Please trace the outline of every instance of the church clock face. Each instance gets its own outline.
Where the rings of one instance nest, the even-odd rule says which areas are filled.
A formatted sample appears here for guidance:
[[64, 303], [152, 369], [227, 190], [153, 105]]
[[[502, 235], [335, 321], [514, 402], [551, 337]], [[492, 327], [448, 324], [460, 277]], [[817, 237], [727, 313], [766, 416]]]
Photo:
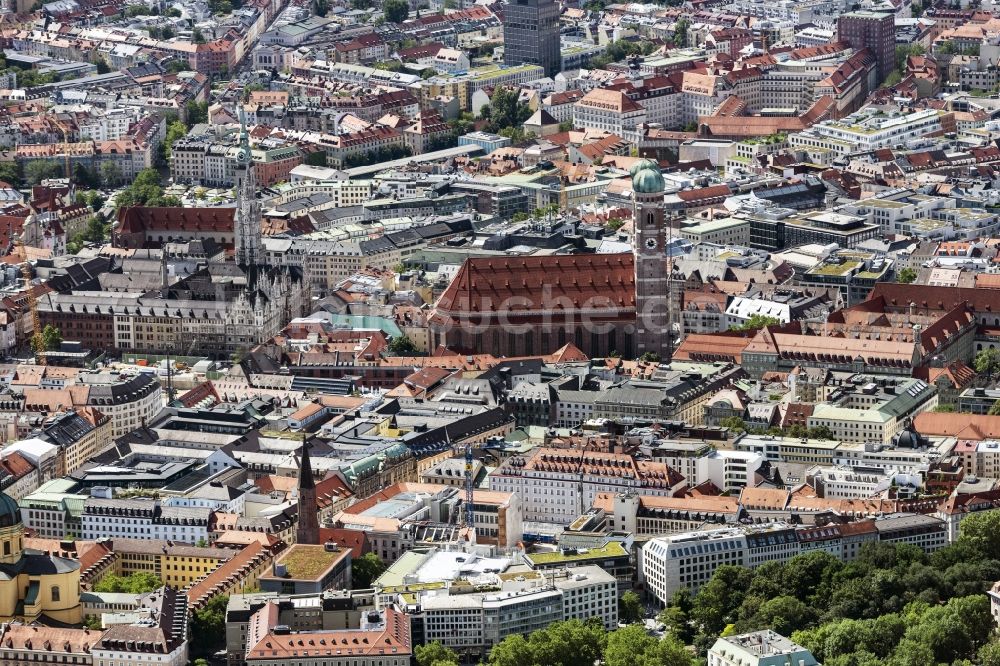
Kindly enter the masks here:
[[240, 149], [237, 154], [236, 158], [239, 163], [245, 163], [249, 161], [250, 154], [244, 149]]
[[648, 238], [645, 243], [646, 248], [650, 250], [655, 250], [657, 247], [657, 240], [654, 238]]

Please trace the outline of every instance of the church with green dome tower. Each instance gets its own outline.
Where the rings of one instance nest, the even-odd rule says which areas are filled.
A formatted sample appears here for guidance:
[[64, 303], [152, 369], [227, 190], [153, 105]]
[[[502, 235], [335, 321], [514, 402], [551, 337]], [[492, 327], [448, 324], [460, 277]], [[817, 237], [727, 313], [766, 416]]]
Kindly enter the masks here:
[[636, 317], [635, 350], [637, 358], [648, 353], [657, 355], [661, 360], [668, 360], [672, 354], [671, 343], [670, 281], [668, 272], [666, 226], [664, 212], [664, 200], [665, 182], [659, 167], [653, 160], [643, 159], [636, 162], [630, 170], [634, 200], [633, 224], [634, 228], [634, 257]]
[[0, 623], [14, 621], [34, 622], [42, 617], [64, 624], [79, 624], [82, 620], [79, 561], [56, 554], [24, 547], [24, 528], [18, 503], [0, 491]]

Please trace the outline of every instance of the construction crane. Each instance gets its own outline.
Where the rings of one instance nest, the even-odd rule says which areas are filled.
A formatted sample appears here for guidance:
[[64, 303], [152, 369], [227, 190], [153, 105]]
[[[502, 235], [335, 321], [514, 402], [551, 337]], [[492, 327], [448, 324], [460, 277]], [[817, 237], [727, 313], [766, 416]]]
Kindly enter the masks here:
[[470, 540], [475, 541], [474, 493], [473, 453], [471, 443], [466, 445], [465, 452], [465, 513], [464, 517], [465, 525], [470, 531]]
[[56, 118], [55, 123], [61, 131], [63, 135], [63, 149], [65, 165], [65, 176], [67, 180], [67, 185], [72, 189], [72, 181], [70, 153], [67, 131], [63, 121]]
[[[166, 357], [167, 373], [167, 386], [166, 390], [167, 396], [167, 406], [171, 405], [174, 401], [176, 397], [176, 388], [173, 379], [173, 374], [174, 366], [176, 361], [171, 361], [170, 355], [170, 351], [174, 351], [173, 347], [176, 343], [172, 342], [170, 346]], [[198, 339], [193, 338], [188, 347], [185, 356], [189, 358]]]
[[584, 488], [585, 484], [586, 464], [586, 460], [585, 455], [588, 448], [594, 443], [594, 439], [589, 439], [581, 444], [578, 468], [578, 485], [577, 489], [578, 499], [578, 516], [582, 515], [586, 512], [587, 508], [584, 496], [585, 492]]
[[[32, 332], [31, 345], [35, 351], [36, 363], [43, 366], [47, 365], [46, 352], [38, 312], [37, 299], [33, 290], [32, 279], [33, 279], [31, 266], [28, 260], [23, 235], [28, 230], [24, 229], [21, 234], [14, 234], [15, 245], [20, 248], [23, 260], [21, 267], [25, 285], [26, 296], [32, 323]], [[32, 208], [31, 213], [34, 219], [34, 209]]]

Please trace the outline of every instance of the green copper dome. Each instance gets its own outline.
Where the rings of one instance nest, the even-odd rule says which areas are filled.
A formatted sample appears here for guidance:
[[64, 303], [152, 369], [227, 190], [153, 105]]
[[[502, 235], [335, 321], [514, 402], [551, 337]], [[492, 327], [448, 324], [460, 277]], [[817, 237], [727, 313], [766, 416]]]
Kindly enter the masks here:
[[0, 492], [0, 528], [12, 527], [22, 522], [20, 511], [17, 502], [5, 493]]
[[628, 175], [633, 176], [641, 169], [659, 169], [660, 165], [648, 158], [645, 157], [640, 160], [636, 160], [628, 170]]
[[644, 157], [643, 159], [639, 159], [630, 167], [629, 172], [630, 176], [634, 177], [639, 170], [648, 168], [659, 169], [658, 164], [652, 160]]
[[651, 160], [644, 159], [638, 161], [631, 167], [630, 172], [632, 179], [632, 188], [634, 192], [648, 194], [662, 193], [665, 189], [665, 182], [660, 169], [658, 165]]

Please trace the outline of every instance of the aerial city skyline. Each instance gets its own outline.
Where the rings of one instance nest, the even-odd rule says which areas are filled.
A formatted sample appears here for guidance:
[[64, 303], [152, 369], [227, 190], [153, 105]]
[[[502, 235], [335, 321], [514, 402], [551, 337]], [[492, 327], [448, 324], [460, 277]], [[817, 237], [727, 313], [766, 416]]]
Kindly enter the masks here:
[[665, 0], [643, 4], [595, 0], [14, 0], [3, 5], [0, 99], [0, 665], [110, 666], [1000, 666], [1000, 14], [987, 0]]

